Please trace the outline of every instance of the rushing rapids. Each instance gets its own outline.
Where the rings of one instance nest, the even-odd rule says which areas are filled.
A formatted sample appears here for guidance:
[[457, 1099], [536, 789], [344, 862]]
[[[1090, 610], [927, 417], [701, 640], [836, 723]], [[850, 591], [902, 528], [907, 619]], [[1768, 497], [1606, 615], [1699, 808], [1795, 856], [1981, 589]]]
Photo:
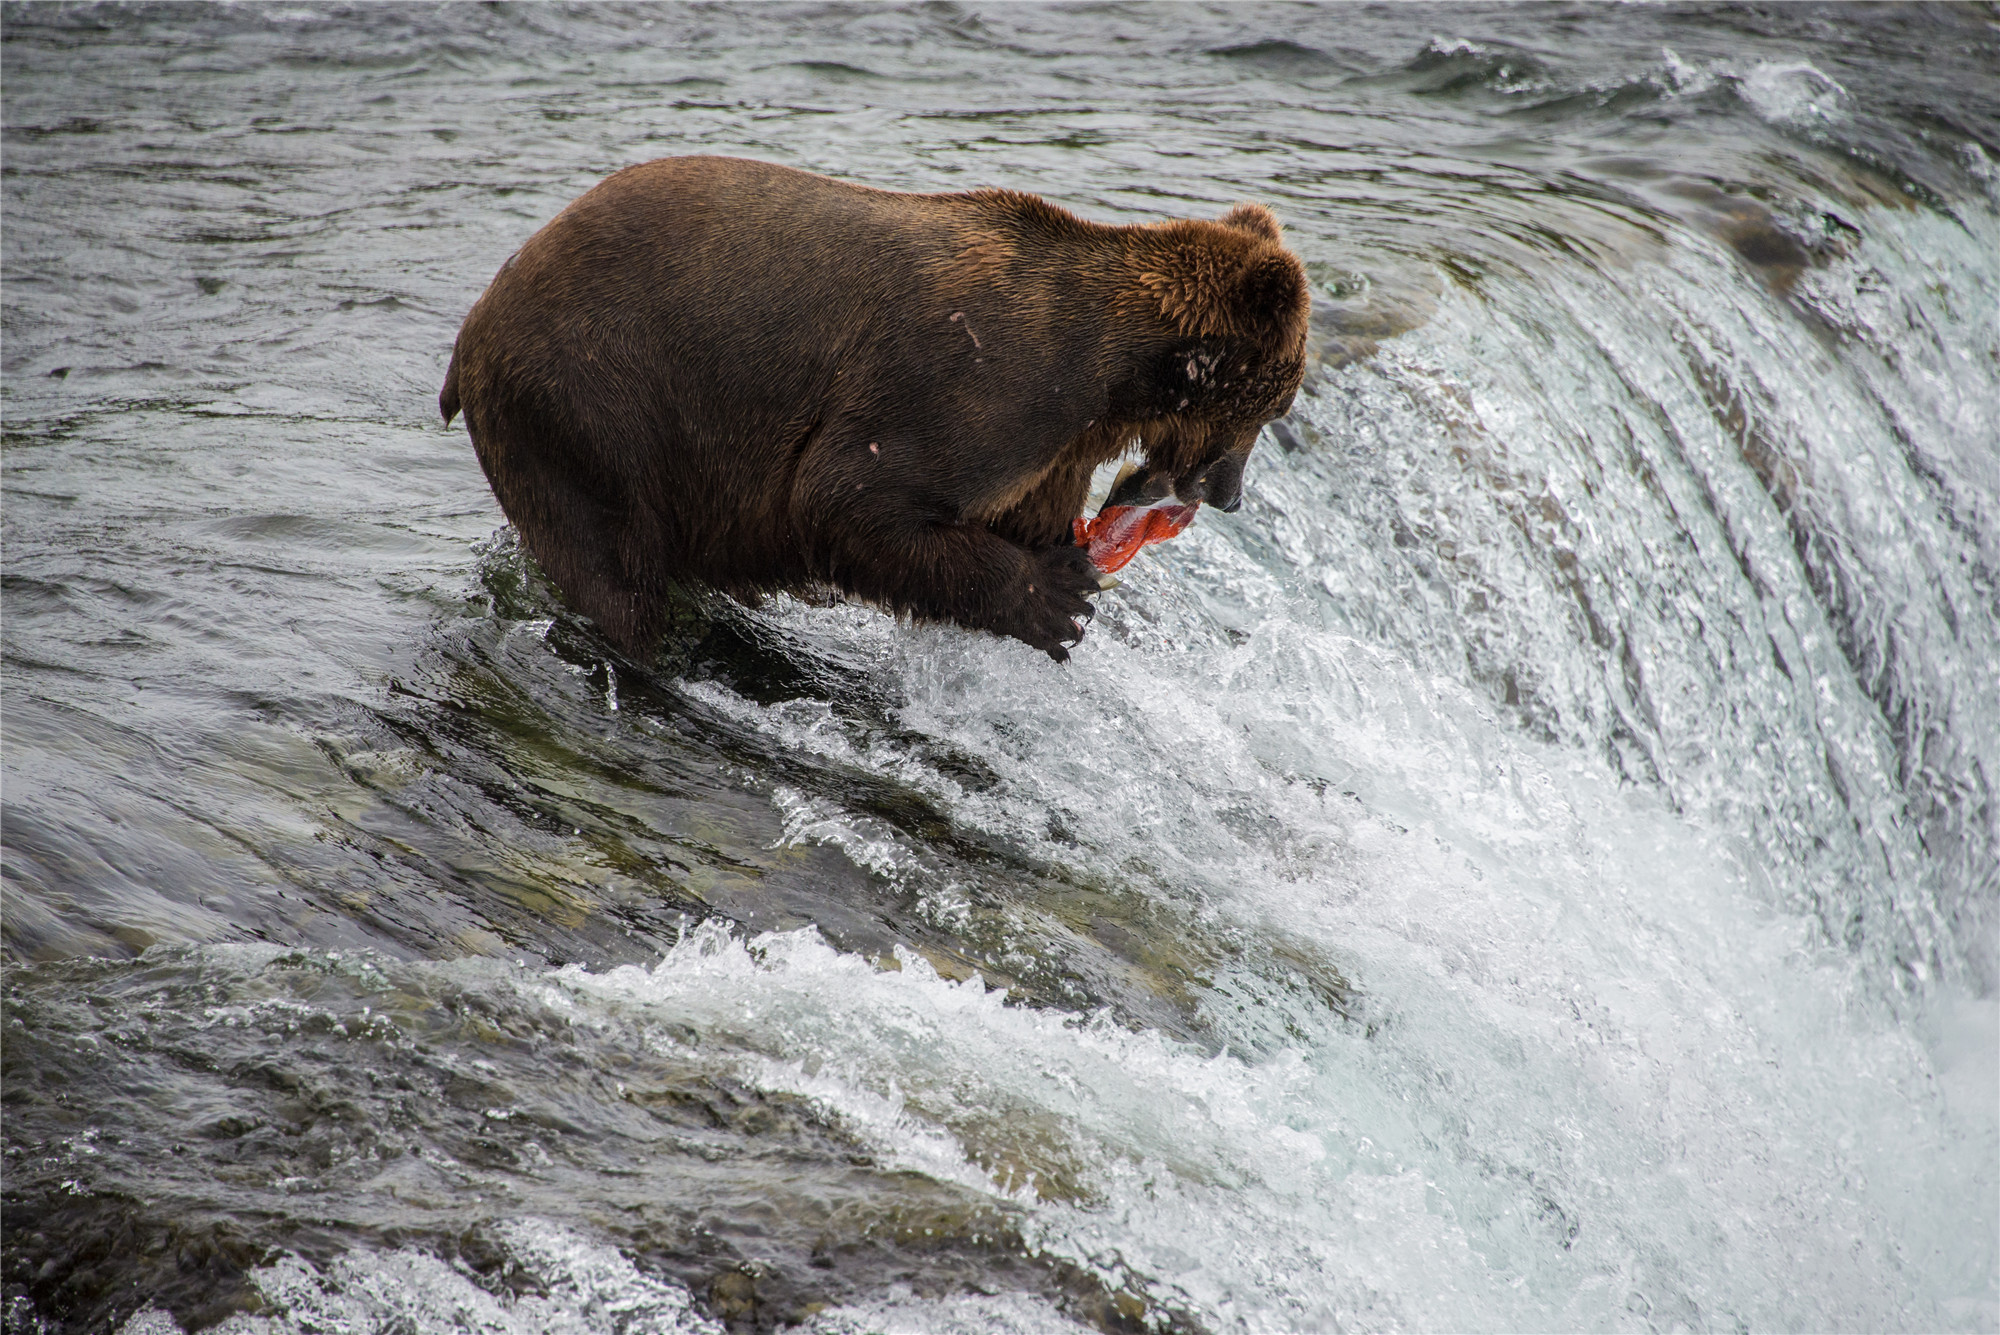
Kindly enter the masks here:
[[[4, 15], [4, 1276], [7, 1331], [737, 1330], [1988, 1329], [2000, 1322], [2000, 808], [2000, 31], [1982, 9], [381, 7], [7, 8]], [[457, 320], [510, 250], [604, 172], [672, 152], [736, 152], [906, 190], [1012, 185], [1113, 222], [1271, 204], [1315, 280], [1315, 369], [1250, 463], [1244, 503], [1138, 555], [1067, 667], [1014, 644], [844, 606], [691, 600], [654, 660], [626, 661], [567, 611], [505, 529], [462, 433], [435, 422], [435, 395]]]

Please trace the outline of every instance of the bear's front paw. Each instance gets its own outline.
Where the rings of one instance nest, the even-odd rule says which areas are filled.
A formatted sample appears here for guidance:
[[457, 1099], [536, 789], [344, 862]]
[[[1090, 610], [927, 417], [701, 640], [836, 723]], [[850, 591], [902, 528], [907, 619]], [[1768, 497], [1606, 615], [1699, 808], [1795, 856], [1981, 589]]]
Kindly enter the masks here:
[[1080, 640], [1083, 633], [1079, 620], [1087, 620], [1095, 611], [1085, 595], [1097, 592], [1103, 579], [1081, 546], [1056, 546], [1032, 553], [1026, 587], [1011, 624], [1004, 627], [1005, 632], [1049, 654], [1055, 661], [1067, 661], [1067, 646]]

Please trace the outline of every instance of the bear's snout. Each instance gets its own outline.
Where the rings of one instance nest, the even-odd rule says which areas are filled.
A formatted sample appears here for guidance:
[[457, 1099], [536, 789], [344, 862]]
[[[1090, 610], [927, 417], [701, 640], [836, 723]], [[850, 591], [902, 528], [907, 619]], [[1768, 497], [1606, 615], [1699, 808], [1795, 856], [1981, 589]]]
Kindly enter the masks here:
[[1174, 487], [1177, 498], [1189, 504], [1198, 502], [1226, 512], [1234, 512], [1240, 507], [1243, 473], [1248, 451], [1225, 453], [1187, 475]]

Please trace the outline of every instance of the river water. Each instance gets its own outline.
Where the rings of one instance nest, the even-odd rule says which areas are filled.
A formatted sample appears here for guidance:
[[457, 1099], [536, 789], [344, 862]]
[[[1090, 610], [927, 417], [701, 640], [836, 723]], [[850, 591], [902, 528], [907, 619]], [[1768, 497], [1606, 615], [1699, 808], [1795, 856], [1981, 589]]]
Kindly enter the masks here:
[[[2000, 30], [1990, 9], [274, 7], [4, 10], [5, 1329], [307, 1331], [809, 1331], [1994, 1330], [2000, 1301]], [[499, 263], [569, 199], [628, 162], [687, 151], [745, 154], [900, 189], [1022, 187], [1106, 222], [1211, 214], [1247, 197], [1273, 206], [1315, 281], [1315, 370], [1250, 466], [1245, 504], [1140, 557], [1065, 667], [1016, 644], [837, 605], [691, 603], [654, 662], [619, 659], [523, 559], [437, 390], [457, 325]]]

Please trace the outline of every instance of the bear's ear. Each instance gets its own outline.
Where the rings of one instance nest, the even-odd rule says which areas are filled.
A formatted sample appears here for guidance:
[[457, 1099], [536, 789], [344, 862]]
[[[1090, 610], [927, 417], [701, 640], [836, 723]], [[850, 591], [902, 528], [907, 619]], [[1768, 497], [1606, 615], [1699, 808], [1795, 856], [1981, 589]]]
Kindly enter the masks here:
[[1309, 297], [1303, 269], [1293, 256], [1284, 251], [1259, 256], [1244, 269], [1235, 286], [1234, 298], [1238, 315], [1256, 323], [1271, 321], [1283, 325], [1305, 318], [1309, 308]]
[[1264, 205], [1246, 202], [1233, 207], [1220, 221], [1224, 225], [1269, 241], [1275, 244], [1282, 244], [1282, 232], [1275, 215]]
[[1186, 335], [1201, 336], [1247, 333], [1306, 319], [1308, 300], [1304, 273], [1295, 256], [1240, 233], [1216, 235], [1213, 223], [1183, 225], [1193, 230], [1151, 257], [1156, 266], [1137, 273], [1138, 288], [1148, 294], [1162, 315]]

